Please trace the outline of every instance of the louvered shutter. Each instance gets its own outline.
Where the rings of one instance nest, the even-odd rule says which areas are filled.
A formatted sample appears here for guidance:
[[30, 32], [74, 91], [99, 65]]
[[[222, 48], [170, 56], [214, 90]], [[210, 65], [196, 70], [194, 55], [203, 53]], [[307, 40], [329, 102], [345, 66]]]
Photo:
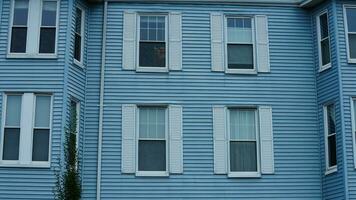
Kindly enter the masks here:
[[211, 59], [212, 71], [224, 71], [224, 50], [223, 45], [224, 47], [223, 36], [223, 14], [221, 13], [212, 13], [211, 16]]
[[136, 68], [135, 64], [136, 62], [136, 13], [131, 11], [125, 11], [124, 13], [123, 38], [123, 51], [122, 56], [123, 54], [122, 61], [122, 68], [126, 70], [135, 70]]
[[170, 107], [169, 105], [169, 165], [170, 173], [183, 173], [183, 148], [182, 127], [182, 106], [175, 105], [171, 105]]
[[258, 15], [255, 17], [256, 35], [256, 47], [257, 53], [256, 57], [257, 63], [258, 72], [270, 72], [270, 66], [269, 49], [268, 28], [268, 20], [267, 16], [263, 15]]
[[169, 15], [169, 69], [172, 70], [181, 70], [182, 68], [182, 20], [181, 13], [177, 12], [171, 12]]
[[135, 137], [136, 131], [136, 105], [129, 104], [127, 105], [123, 105], [122, 108], [122, 150], [121, 154], [122, 162], [122, 173], [135, 173], [136, 159], [135, 160], [136, 150], [135, 145], [136, 135]]
[[269, 106], [263, 106], [259, 107], [259, 115], [260, 131], [261, 153], [261, 168], [262, 174], [273, 174], [274, 172], [274, 155], [273, 136], [272, 115], [272, 108]]
[[227, 144], [226, 123], [226, 107], [220, 106], [217, 106], [213, 107], [213, 128], [214, 150], [214, 173], [217, 174], [226, 174], [227, 172]]

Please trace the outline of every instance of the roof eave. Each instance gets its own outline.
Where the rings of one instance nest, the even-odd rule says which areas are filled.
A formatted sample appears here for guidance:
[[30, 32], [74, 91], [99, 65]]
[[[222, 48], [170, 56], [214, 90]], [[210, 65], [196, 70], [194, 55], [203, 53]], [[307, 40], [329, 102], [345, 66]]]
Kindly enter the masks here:
[[325, 1], [326, 0], [307, 0], [303, 1], [300, 5], [301, 7], [306, 8], [312, 8], [316, 6]]

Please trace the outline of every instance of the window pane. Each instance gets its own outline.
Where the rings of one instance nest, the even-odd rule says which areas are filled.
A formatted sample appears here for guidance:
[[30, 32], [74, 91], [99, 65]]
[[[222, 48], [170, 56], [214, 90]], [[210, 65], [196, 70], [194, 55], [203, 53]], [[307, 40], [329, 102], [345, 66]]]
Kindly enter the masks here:
[[48, 161], [49, 147], [49, 130], [47, 129], [35, 129], [33, 135], [33, 143], [32, 160], [35, 161]]
[[350, 54], [350, 58], [356, 59], [356, 34], [349, 34], [349, 42]]
[[351, 32], [356, 32], [356, 23], [355, 18], [356, 20], [356, 8], [347, 8], [346, 11], [347, 15], [348, 31]]
[[18, 128], [5, 128], [4, 131], [4, 135], [3, 154], [3, 160], [18, 160], [19, 158], [19, 145], [20, 133], [20, 129]]
[[326, 65], [326, 64], [330, 63], [330, 52], [329, 43], [329, 39], [326, 39], [322, 41], [321, 44], [321, 51], [322, 61], [322, 65]]
[[139, 153], [138, 157], [138, 167], [139, 171], [166, 171], [166, 146], [165, 141], [139, 141], [139, 145], [138, 149]]
[[26, 51], [27, 32], [27, 28], [25, 27], [13, 27], [12, 29], [11, 44], [10, 51], [13, 53], [25, 53]]
[[57, 2], [55, 1], [45, 1], [43, 2], [42, 13], [42, 26], [56, 26], [56, 18]]
[[231, 69], [252, 69], [254, 68], [253, 63], [253, 46], [244, 44], [243, 45], [239, 44], [228, 44], [228, 68]]
[[256, 140], [256, 134], [255, 115], [255, 110], [247, 109], [230, 109], [230, 138], [234, 140]]
[[27, 0], [16, 0], [15, 3], [14, 8], [13, 25], [18, 25], [25, 26], [27, 25], [28, 17], [28, 11], [29, 1]]
[[248, 29], [234, 28], [229, 28], [227, 29], [228, 33], [228, 43], [245, 43], [252, 44], [252, 29]]
[[75, 28], [75, 32], [79, 34], [81, 34], [82, 18], [82, 10], [78, 8], [76, 8], [76, 17]]
[[165, 108], [147, 108], [143, 107], [139, 109], [139, 136], [140, 138], [153, 139], [165, 139]]
[[54, 53], [55, 51], [55, 42], [56, 32], [56, 28], [41, 28], [40, 37], [40, 44], [39, 53]]
[[5, 126], [18, 127], [20, 127], [21, 114], [21, 110], [22, 96], [18, 95], [9, 95], [7, 96], [6, 115]]
[[140, 16], [140, 40], [143, 41], [165, 41], [165, 17], [163, 16]]
[[256, 172], [257, 170], [257, 159], [256, 142], [230, 142], [230, 171], [235, 172]]
[[335, 110], [334, 105], [328, 105], [327, 107], [327, 111], [328, 127], [328, 133], [329, 135], [335, 133]]
[[142, 67], [165, 67], [165, 62], [166, 52], [165, 43], [163, 42], [140, 42], [139, 55], [139, 65]]
[[50, 126], [50, 113], [51, 97], [49, 96], [36, 96], [36, 100], [35, 117], [35, 127], [37, 127], [46, 128]]
[[322, 39], [329, 36], [328, 25], [328, 18], [326, 13], [324, 14], [319, 17], [320, 21], [320, 29], [321, 39]]
[[75, 41], [74, 48], [75, 46], [74, 53], [74, 57], [77, 61], [81, 61], [81, 36], [79, 34], [75, 34]]
[[328, 151], [329, 161], [329, 167], [334, 166], [337, 164], [336, 151], [336, 135], [333, 135], [328, 137], [328, 145], [329, 153]]

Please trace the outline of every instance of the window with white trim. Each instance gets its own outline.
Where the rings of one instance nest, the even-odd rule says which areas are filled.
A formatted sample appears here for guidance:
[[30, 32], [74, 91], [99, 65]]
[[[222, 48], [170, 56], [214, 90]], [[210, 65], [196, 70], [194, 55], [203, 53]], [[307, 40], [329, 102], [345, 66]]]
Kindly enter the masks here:
[[138, 142], [138, 151], [137, 160], [138, 158], [137, 170], [138, 172], [142, 171], [143, 172], [167, 172], [167, 109], [164, 107], [142, 107], [138, 107]]
[[335, 106], [334, 104], [330, 104], [325, 106], [324, 107], [324, 121], [325, 141], [325, 147], [326, 167], [326, 171], [328, 172], [332, 172], [336, 170], [337, 168], [337, 154], [336, 135], [336, 131], [335, 110]]
[[18, 94], [6, 94], [4, 101], [4, 112], [2, 136], [1, 151], [1, 164], [5, 165], [22, 166], [30, 166], [49, 167], [50, 147], [51, 123], [51, 114], [52, 96], [47, 94], [40, 94], [28, 93]]
[[259, 174], [259, 153], [258, 142], [257, 113], [256, 109], [250, 108], [229, 108], [229, 127], [228, 132], [229, 146], [228, 144], [229, 152], [229, 164], [228, 168], [230, 174]]
[[75, 61], [81, 64], [83, 63], [83, 59], [84, 43], [84, 35], [85, 25], [84, 27], [85, 21], [85, 13], [83, 9], [79, 7], [76, 8], [75, 17], [76, 17], [75, 22], [75, 29], [74, 48], [74, 57]]
[[[79, 101], [72, 99], [71, 98], [70, 105], [70, 112], [74, 112], [70, 114], [72, 114], [75, 115], [76, 125], [76, 146], [78, 150], [79, 144], [80, 128], [80, 105]], [[70, 117], [74, 117], [75, 116], [70, 116]]]
[[167, 16], [163, 15], [148, 15], [142, 14], [144, 15], [139, 15], [139, 43], [138, 54], [139, 59], [138, 64], [139, 62], [139, 68], [167, 68], [167, 33], [166, 28], [167, 20]]
[[57, 0], [13, 0], [12, 22], [9, 46], [9, 55], [20, 55], [33, 57], [34, 56], [50, 56], [56, 54], [56, 47], [58, 19], [58, 4]]
[[345, 7], [345, 11], [346, 25], [345, 23], [347, 39], [348, 53], [349, 62], [356, 63], [356, 23], [355, 18], [356, 20], [356, 7]]
[[253, 22], [253, 18], [249, 17], [226, 17], [226, 27], [227, 25], [226, 34], [227, 38], [226, 41], [227, 57], [226, 55], [227, 65], [227, 70], [240, 71], [255, 71], [254, 52], [254, 39]]
[[330, 67], [331, 62], [330, 55], [330, 44], [329, 27], [328, 22], [329, 24], [328, 16], [328, 12], [326, 11], [317, 16], [317, 28], [318, 40], [319, 56], [319, 60], [320, 70], [326, 69], [326, 68]]

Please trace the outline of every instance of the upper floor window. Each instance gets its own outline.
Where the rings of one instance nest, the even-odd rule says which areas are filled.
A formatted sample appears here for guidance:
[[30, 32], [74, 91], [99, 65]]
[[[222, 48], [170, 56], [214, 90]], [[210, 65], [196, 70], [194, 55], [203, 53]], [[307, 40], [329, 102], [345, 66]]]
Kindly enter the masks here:
[[162, 15], [139, 15], [139, 53], [138, 51], [139, 58], [139, 68], [151, 67], [158, 68], [163, 68], [163, 69], [167, 67], [167, 59], [166, 22], [167, 17]]
[[346, 7], [345, 9], [346, 17], [345, 15], [346, 19], [347, 22], [345, 26], [346, 30], [347, 39], [348, 53], [348, 59], [350, 63], [356, 63], [356, 19], [356, 7]]
[[331, 173], [337, 170], [337, 158], [336, 147], [337, 149], [336, 140], [336, 129], [335, 112], [335, 108], [334, 104], [330, 104], [325, 106], [324, 107], [324, 121], [325, 141], [325, 148], [326, 168], [326, 173]]
[[253, 23], [252, 18], [248, 17], [227, 17], [227, 38], [226, 42], [227, 56], [227, 70], [251, 71], [255, 71], [254, 58], [254, 46], [253, 28]]
[[51, 118], [52, 96], [45, 94], [38, 94], [30, 93], [18, 94], [5, 94], [4, 109], [5, 116], [3, 120], [3, 124], [1, 150], [2, 151], [1, 156], [0, 163], [4, 165], [15, 166], [32, 166], [49, 167], [50, 147]]
[[9, 49], [9, 55], [13, 55], [26, 57], [47, 56], [51, 56], [55, 55], [56, 51], [57, 24], [58, 6], [57, 0], [13, 0], [13, 6], [12, 19]]
[[84, 34], [85, 14], [83, 9], [78, 7], [76, 8], [75, 17], [75, 29], [74, 48], [74, 56], [75, 62], [76, 62], [81, 65], [82, 63], [83, 65], [83, 60], [84, 42]]
[[328, 18], [328, 14], [326, 10], [325, 12], [321, 13], [317, 18], [317, 24], [318, 42], [319, 60], [320, 70], [323, 70], [331, 66], [330, 55], [330, 40], [329, 31]]

